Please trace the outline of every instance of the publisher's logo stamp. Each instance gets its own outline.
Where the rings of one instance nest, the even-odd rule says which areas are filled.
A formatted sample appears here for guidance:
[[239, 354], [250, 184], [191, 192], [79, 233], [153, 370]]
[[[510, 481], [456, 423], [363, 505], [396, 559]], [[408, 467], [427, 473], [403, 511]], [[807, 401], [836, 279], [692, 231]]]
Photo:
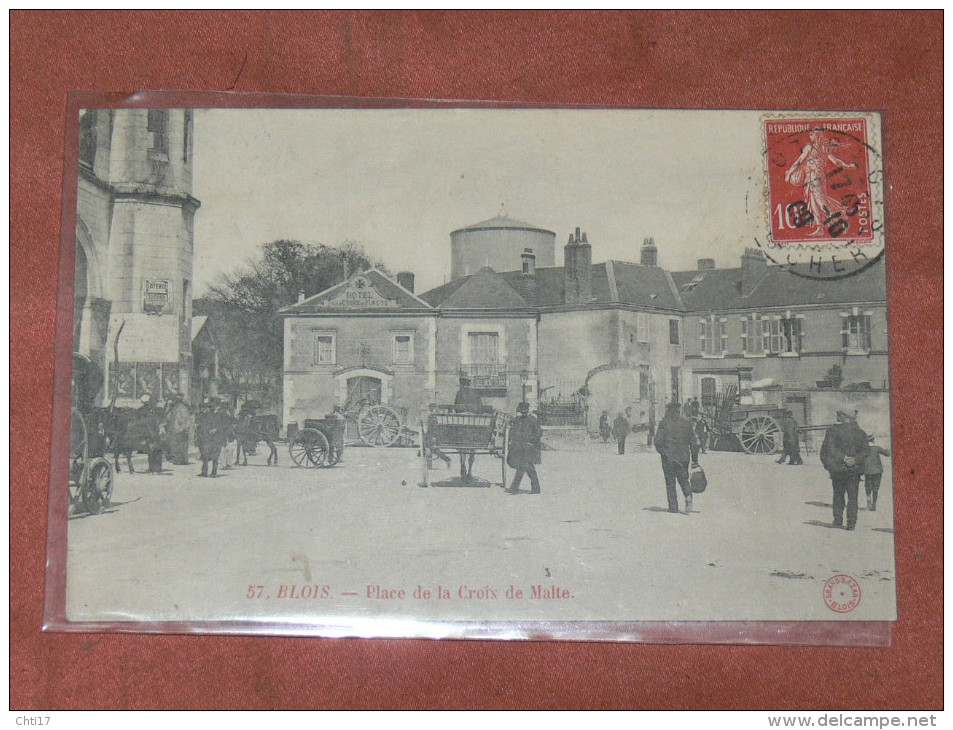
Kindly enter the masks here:
[[840, 613], [847, 613], [855, 609], [861, 600], [861, 591], [858, 581], [851, 576], [842, 574], [838, 574], [827, 580], [823, 589], [823, 595], [826, 605], [833, 611]]

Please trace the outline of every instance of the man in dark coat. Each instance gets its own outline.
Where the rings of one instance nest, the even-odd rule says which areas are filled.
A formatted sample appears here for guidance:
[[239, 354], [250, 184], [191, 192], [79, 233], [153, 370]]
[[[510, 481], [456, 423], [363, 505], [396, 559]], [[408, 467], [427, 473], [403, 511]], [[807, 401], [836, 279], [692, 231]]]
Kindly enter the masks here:
[[782, 453], [777, 463], [783, 464], [788, 457], [790, 457], [790, 465], [799, 465], [803, 464], [800, 452], [798, 425], [791, 410], [785, 410], [783, 416], [781, 425], [782, 435]]
[[698, 449], [691, 422], [681, 417], [679, 404], [672, 402], [667, 405], [665, 415], [659, 424], [654, 440], [654, 446], [661, 456], [669, 512], [678, 512], [678, 502], [676, 488], [676, 481], [680, 484], [685, 501], [685, 510], [688, 514], [692, 508], [692, 493], [689, 478], [689, 464], [696, 464], [698, 460]]
[[[200, 477], [216, 477], [220, 455], [226, 439], [227, 430], [229, 423], [220, 403], [214, 401], [202, 407], [197, 422], [196, 438], [202, 462]], [[212, 466], [210, 474], [208, 467], [210, 461]]]
[[143, 404], [138, 410], [136, 418], [143, 426], [146, 434], [146, 448], [148, 456], [148, 465], [147, 474], [159, 474], [163, 472], [163, 442], [165, 429], [164, 414], [148, 393], [140, 397]]
[[541, 463], [541, 430], [537, 419], [529, 414], [529, 403], [523, 402], [517, 406], [517, 416], [510, 425], [507, 461], [510, 466], [516, 470], [512, 484], [506, 491], [512, 494], [517, 494], [524, 474], [529, 476], [531, 484], [531, 494], [539, 494], [541, 490], [535, 465]]
[[612, 435], [616, 438], [618, 446], [618, 453], [622, 456], [625, 452], [625, 443], [628, 435], [631, 429], [631, 424], [623, 412], [619, 412], [613, 423], [612, 430]]
[[820, 460], [829, 473], [832, 481], [833, 493], [833, 526], [842, 527], [846, 496], [846, 530], [855, 530], [858, 511], [858, 494], [860, 477], [864, 472], [868, 449], [867, 435], [856, 424], [856, 412], [852, 415], [843, 411], [836, 411], [837, 424], [828, 429], [820, 451]]
[[[459, 380], [459, 388], [455, 397], [455, 410], [460, 413], [473, 412], [480, 412], [483, 406], [482, 397], [471, 388], [471, 379], [462, 375]], [[473, 451], [460, 450], [460, 472], [462, 480], [468, 480], [472, 478], [472, 471], [475, 455]]]

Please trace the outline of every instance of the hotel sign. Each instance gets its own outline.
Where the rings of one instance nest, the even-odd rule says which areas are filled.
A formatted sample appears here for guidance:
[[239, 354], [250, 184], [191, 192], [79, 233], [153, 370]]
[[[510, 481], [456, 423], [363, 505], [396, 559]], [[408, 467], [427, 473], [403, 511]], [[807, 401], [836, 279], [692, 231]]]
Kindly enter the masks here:
[[337, 308], [362, 309], [395, 308], [399, 305], [397, 300], [384, 297], [375, 289], [368, 277], [361, 275], [352, 278], [342, 292], [326, 300], [325, 306]]

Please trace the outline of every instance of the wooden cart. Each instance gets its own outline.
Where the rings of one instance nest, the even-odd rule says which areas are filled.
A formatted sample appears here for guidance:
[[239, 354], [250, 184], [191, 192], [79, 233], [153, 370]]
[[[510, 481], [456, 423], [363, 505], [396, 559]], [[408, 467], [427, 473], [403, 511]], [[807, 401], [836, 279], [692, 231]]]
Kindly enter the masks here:
[[102, 373], [88, 358], [75, 352], [73, 358], [70, 448], [69, 487], [71, 511], [75, 513], [84, 511], [93, 514], [98, 514], [110, 506], [113, 487], [113, 467], [105, 456], [106, 440], [98, 428], [93, 428], [91, 432], [89, 414], [93, 409], [91, 405], [98, 394], [102, 384]]
[[342, 460], [344, 448], [345, 419], [338, 415], [331, 415], [321, 419], [304, 419], [303, 428], [297, 430], [289, 440], [289, 450], [292, 460], [297, 466], [308, 467], [333, 467]]
[[731, 451], [743, 451], [750, 454], [774, 454], [782, 448], [782, 434], [781, 423], [785, 409], [777, 405], [746, 405], [738, 403], [736, 386], [731, 385], [719, 398], [712, 412], [701, 414], [709, 430], [712, 450]]
[[466, 406], [465, 410], [458, 405], [433, 406], [425, 423], [421, 423], [419, 436], [420, 440], [420, 454], [423, 464], [422, 486], [429, 486], [429, 471], [432, 458], [454, 454], [493, 455], [501, 460], [501, 486], [507, 486], [507, 457], [509, 428], [512, 417], [508, 414], [486, 407]]

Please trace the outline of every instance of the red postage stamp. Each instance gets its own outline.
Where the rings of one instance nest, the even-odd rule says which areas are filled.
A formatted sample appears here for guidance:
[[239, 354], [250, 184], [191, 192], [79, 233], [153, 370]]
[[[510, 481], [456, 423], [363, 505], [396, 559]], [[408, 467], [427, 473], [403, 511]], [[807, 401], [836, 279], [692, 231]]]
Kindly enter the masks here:
[[867, 119], [859, 116], [838, 118], [796, 118], [768, 120], [764, 121], [767, 146], [768, 193], [772, 240], [777, 247], [792, 244], [828, 244], [855, 245], [873, 242], [875, 232], [872, 202]]

